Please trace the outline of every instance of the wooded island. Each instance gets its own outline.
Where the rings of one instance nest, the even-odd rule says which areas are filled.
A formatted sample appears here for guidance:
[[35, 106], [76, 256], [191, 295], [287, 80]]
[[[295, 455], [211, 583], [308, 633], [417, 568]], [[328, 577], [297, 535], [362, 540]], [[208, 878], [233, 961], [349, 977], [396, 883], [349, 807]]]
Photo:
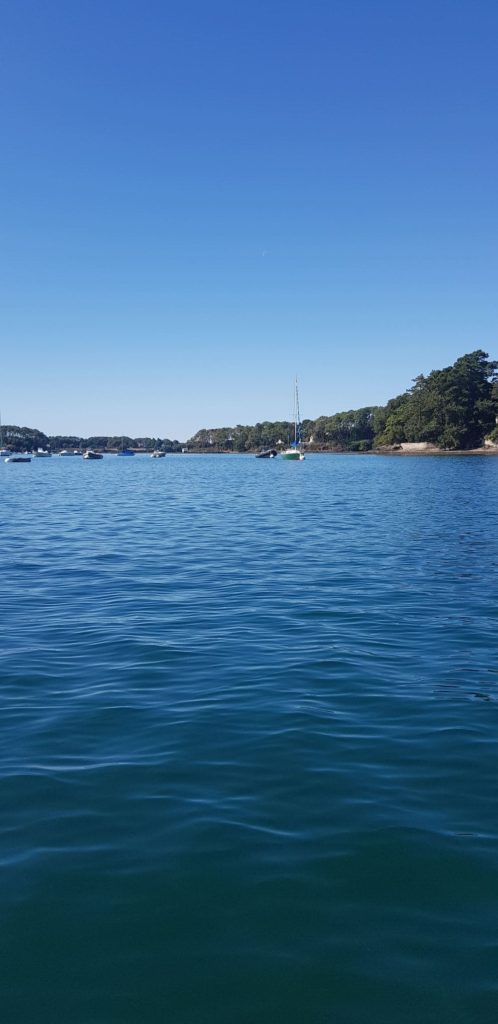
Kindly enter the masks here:
[[[498, 360], [489, 360], [487, 352], [477, 350], [458, 358], [453, 365], [415, 378], [412, 386], [402, 394], [389, 400], [385, 406], [371, 406], [304, 420], [302, 424], [302, 438], [309, 451], [363, 451], [395, 449], [405, 443], [427, 443], [445, 451], [472, 450], [485, 444], [498, 446]], [[265, 422], [249, 426], [203, 428], [187, 441], [145, 437], [133, 438], [126, 436], [48, 436], [37, 429], [4, 425], [3, 430], [3, 444], [15, 450], [46, 448], [54, 452], [70, 448], [90, 448], [102, 451], [116, 451], [125, 448], [147, 451], [179, 452], [183, 450], [203, 452], [253, 452], [287, 443], [295, 427], [288, 421]]]

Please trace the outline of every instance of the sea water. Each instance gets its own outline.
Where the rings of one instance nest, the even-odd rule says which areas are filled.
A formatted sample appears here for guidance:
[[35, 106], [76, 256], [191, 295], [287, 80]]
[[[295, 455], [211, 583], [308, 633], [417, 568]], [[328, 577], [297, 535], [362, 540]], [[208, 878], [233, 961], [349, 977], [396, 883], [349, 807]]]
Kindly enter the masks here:
[[496, 1024], [498, 1006], [498, 458], [476, 457], [311, 456], [301, 463], [236, 456], [181, 456], [90, 461], [54, 458], [1, 467], [2, 652], [0, 694], [1, 1019], [3, 1024], [276, 1024], [468, 1024]]

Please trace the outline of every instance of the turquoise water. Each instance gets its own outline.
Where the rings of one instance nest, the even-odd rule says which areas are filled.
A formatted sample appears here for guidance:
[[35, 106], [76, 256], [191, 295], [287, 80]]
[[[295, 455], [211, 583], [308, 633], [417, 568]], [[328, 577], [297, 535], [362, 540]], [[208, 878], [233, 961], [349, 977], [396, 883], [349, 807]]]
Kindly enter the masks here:
[[420, 1024], [495, 1024], [498, 1014], [498, 458], [314, 456], [301, 463], [238, 457], [168, 456], [164, 459], [38, 460], [28, 465], [0, 465], [2, 504], [2, 640], [0, 780], [2, 1022], [94, 1024]]

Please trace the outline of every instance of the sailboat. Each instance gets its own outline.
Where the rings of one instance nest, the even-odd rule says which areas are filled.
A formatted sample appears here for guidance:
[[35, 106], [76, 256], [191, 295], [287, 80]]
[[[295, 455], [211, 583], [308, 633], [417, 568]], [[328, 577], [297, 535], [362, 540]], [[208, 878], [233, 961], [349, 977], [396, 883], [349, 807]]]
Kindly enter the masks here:
[[117, 455], [125, 457], [134, 456], [135, 452], [131, 449], [124, 446], [124, 438], [122, 438], [122, 445], [121, 449], [116, 452]]
[[281, 457], [289, 460], [298, 461], [302, 461], [305, 457], [301, 449], [302, 438], [301, 435], [301, 427], [299, 406], [298, 383], [297, 377], [295, 381], [294, 404], [294, 440], [289, 447], [281, 452]]

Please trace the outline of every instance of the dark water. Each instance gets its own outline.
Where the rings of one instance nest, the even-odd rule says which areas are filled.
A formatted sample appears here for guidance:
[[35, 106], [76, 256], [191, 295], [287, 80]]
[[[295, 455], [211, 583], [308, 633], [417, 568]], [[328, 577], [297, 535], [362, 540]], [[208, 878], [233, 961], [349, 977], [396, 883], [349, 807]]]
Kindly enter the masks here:
[[56, 459], [0, 467], [2, 530], [1, 820], [1, 1024], [255, 1024], [423, 1024], [496, 1024], [498, 1011], [498, 458], [310, 457], [302, 464], [235, 456], [90, 461]]

